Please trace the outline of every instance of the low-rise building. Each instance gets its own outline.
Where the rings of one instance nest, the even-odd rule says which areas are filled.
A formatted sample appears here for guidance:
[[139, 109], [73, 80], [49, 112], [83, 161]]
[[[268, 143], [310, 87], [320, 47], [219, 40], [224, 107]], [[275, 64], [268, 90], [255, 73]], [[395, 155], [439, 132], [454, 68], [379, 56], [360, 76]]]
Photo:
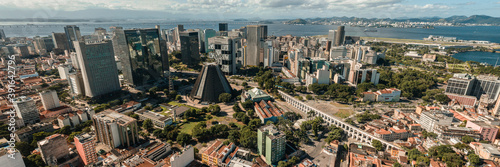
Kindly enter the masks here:
[[453, 120], [453, 113], [443, 110], [441, 111], [437, 110], [433, 110], [435, 111], [423, 112], [422, 113], [420, 116], [419, 124], [421, 124], [424, 129], [429, 132], [433, 132], [434, 131], [434, 127], [438, 125], [450, 126]]
[[27, 142], [31, 142], [33, 139], [33, 134], [40, 132], [52, 132], [56, 130], [53, 127], [52, 123], [35, 123], [37, 124], [30, 125], [21, 129], [17, 130], [13, 133], [17, 134], [15, 135], [17, 143], [18, 142], [23, 142], [21, 141]]
[[445, 126], [441, 126], [437, 125], [439, 126], [435, 126], [434, 131], [438, 136], [439, 138], [448, 139], [456, 138], [460, 139], [464, 136], [469, 136], [473, 138], [477, 141], [479, 141], [480, 140], [482, 136], [476, 131], [471, 128], [463, 127]]
[[263, 100], [259, 102], [254, 102], [254, 107], [257, 114], [263, 124], [264, 124], [268, 121], [276, 122], [279, 119], [277, 118], [281, 116], [285, 113], [278, 108], [270, 101], [267, 101]]
[[492, 125], [488, 124], [483, 121], [468, 121], [466, 125], [467, 128], [471, 128], [474, 130], [479, 131], [479, 132], [482, 136], [483, 140], [487, 140], [493, 142], [496, 138], [497, 134], [499, 130], [498, 128]]
[[180, 152], [174, 154], [170, 159], [170, 163], [171, 167], [185, 167], [193, 161], [194, 161], [194, 156], [195, 152], [194, 151], [194, 147], [190, 146], [187, 146]]
[[220, 166], [227, 167], [230, 162], [230, 159], [234, 156], [238, 149], [238, 147], [233, 143], [227, 144], [229, 145], [224, 145], [222, 141], [218, 140], [216, 140], [216, 141], [202, 152], [202, 163], [203, 163], [210, 166]]
[[388, 88], [390, 89], [386, 89], [380, 90], [376, 92], [364, 92], [363, 95], [364, 93], [363, 101], [369, 101], [388, 102], [396, 102], [400, 100], [401, 92], [399, 89], [393, 88]]
[[253, 89], [247, 91], [243, 91], [241, 98], [242, 102], [245, 102], [247, 100], [252, 100], [254, 102], [260, 102], [262, 100], [272, 100], [271, 96], [267, 94], [263, 91], [257, 88], [253, 88]]
[[69, 148], [67, 144], [66, 138], [63, 135], [59, 134], [55, 134], [44, 138], [46, 139], [37, 142], [41, 155], [42, 158], [45, 163], [50, 166], [55, 166], [59, 164], [61, 159], [70, 157], [69, 156]]
[[479, 155], [480, 158], [485, 159], [491, 160], [495, 162], [500, 163], [500, 150], [496, 147], [490, 144], [481, 143], [477, 142], [472, 142], [469, 144], [471, 147], [475, 152], [475, 154]]
[[163, 128], [168, 125], [171, 125], [173, 122], [172, 118], [161, 114], [156, 113], [143, 109], [142, 109], [135, 112], [139, 117], [140, 120], [143, 120], [150, 119], [156, 127]]

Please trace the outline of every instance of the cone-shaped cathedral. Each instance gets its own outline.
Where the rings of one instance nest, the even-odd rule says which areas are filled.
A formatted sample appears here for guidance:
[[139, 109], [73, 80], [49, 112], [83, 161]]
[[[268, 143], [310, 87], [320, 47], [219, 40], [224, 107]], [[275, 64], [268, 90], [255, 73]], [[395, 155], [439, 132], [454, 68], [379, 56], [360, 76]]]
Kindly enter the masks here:
[[191, 92], [190, 97], [196, 99], [200, 100], [202, 102], [218, 102], [219, 95], [223, 93], [231, 93], [232, 88], [220, 69], [218, 65], [214, 63], [209, 63], [204, 65], [197, 79]]

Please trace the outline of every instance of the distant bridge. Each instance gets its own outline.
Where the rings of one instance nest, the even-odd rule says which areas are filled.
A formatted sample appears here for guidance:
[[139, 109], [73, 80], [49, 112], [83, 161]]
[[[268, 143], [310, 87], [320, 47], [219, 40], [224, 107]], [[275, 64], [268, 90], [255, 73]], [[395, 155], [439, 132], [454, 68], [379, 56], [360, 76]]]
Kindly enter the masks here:
[[383, 139], [377, 137], [343, 121], [337, 117], [331, 116], [327, 114], [296, 99], [290, 95], [279, 90], [278, 91], [279, 93], [285, 101], [301, 111], [306, 113], [310, 111], [315, 112], [315, 115], [321, 117], [325, 120], [328, 125], [333, 125], [342, 129], [347, 133], [349, 137], [370, 145], [371, 145], [373, 140], [378, 140], [386, 146], [386, 150], [393, 148], [397, 149], [401, 149], [400, 147], [394, 144]]

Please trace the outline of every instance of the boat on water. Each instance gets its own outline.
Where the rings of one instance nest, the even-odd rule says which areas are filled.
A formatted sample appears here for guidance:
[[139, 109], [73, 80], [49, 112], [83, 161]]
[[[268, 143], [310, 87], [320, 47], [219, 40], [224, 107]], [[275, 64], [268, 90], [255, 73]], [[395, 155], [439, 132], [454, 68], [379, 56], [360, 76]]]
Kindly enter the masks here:
[[379, 30], [373, 29], [365, 29], [364, 32], [377, 32]]

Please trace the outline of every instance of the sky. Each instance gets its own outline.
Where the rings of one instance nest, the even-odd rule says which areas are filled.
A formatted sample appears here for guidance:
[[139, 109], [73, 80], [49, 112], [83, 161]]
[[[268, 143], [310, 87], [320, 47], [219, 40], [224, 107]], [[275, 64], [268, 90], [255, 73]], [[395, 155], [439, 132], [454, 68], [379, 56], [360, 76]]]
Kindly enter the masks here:
[[0, 0], [0, 18], [58, 18], [75, 19], [92, 18], [115, 19], [153, 19], [176, 20], [182, 19], [197, 20], [228, 20], [241, 18], [246, 19], [285, 19], [308, 18], [340, 16], [374, 18], [394, 18], [439, 17], [447, 17], [455, 15], [486, 15], [500, 17], [500, 0]]

